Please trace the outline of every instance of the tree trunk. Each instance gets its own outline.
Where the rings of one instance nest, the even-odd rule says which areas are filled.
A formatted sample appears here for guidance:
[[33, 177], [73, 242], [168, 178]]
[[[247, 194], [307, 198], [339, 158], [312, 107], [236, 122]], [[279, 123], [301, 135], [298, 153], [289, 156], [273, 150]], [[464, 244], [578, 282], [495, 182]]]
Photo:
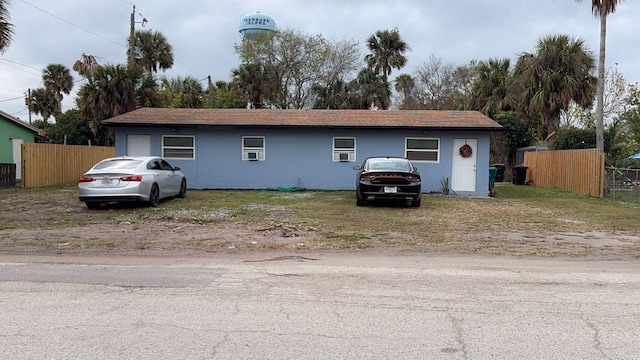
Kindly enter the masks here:
[[549, 118], [546, 122], [547, 126], [547, 136], [545, 140], [547, 141], [548, 149], [553, 151], [554, 147], [554, 143], [555, 139], [557, 136], [557, 132], [559, 128], [560, 119], [558, 115], [558, 117], [553, 117]]

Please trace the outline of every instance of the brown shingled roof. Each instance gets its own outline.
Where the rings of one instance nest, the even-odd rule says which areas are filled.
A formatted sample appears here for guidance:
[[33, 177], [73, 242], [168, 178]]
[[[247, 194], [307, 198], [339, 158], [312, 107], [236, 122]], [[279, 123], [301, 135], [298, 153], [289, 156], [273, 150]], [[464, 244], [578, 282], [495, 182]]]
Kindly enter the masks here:
[[500, 130], [502, 126], [488, 117], [477, 111], [384, 110], [281, 110], [259, 109], [194, 109], [172, 108], [142, 108], [103, 121], [104, 125], [113, 126], [146, 125], [178, 126], [182, 125], [227, 126], [272, 126], [281, 127], [296, 126], [319, 127], [345, 127], [392, 128], [431, 128], [454, 129]]

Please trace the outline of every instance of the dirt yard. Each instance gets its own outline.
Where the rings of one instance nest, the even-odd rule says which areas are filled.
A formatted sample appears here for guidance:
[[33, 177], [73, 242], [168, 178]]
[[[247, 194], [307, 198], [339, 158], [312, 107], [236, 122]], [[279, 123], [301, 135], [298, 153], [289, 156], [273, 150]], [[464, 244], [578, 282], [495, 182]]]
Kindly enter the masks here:
[[4, 196], [0, 193], [0, 254], [84, 254], [107, 255], [111, 254], [156, 255], [195, 255], [199, 253], [239, 251], [244, 250], [267, 250], [271, 248], [304, 249], [305, 244], [315, 238], [315, 228], [299, 227], [282, 222], [267, 221], [259, 222], [228, 221], [200, 223], [196, 221], [183, 221], [167, 215], [151, 215], [137, 211], [145, 208], [139, 205], [109, 205], [98, 211], [89, 210], [75, 197], [36, 193]]
[[[148, 256], [209, 256], [214, 253], [228, 253], [254, 251], [271, 251], [301, 253], [317, 251], [406, 251], [430, 253], [557, 257], [613, 260], [640, 259], [640, 237], [634, 233], [586, 228], [579, 221], [568, 219], [569, 226], [558, 231], [530, 229], [496, 230], [487, 229], [481, 230], [452, 229], [418, 238], [398, 230], [372, 236], [362, 235], [354, 242], [335, 243], [327, 240], [327, 234], [335, 230], [324, 227], [303, 226], [290, 221], [291, 213], [281, 208], [270, 211], [269, 216], [259, 220], [227, 217], [224, 213], [210, 214], [225, 219], [220, 221], [203, 222], [188, 220], [176, 215], [176, 210], [169, 212], [161, 209], [167, 204], [161, 203], [158, 211], [129, 206], [113, 206], [97, 211], [88, 210], [74, 195], [74, 189], [53, 192], [15, 193], [0, 193], [0, 255], [66, 255], [113, 256], [143, 255]], [[182, 215], [192, 210], [181, 209]]]

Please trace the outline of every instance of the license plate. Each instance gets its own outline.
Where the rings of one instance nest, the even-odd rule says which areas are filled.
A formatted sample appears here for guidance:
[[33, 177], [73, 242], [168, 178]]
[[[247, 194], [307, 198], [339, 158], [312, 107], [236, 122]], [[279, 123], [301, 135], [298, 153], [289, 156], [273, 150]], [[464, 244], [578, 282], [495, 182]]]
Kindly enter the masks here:
[[104, 186], [107, 186], [112, 185], [112, 180], [110, 179], [103, 179], [101, 184]]
[[387, 193], [397, 193], [397, 187], [395, 186], [385, 186], [384, 188], [384, 192]]

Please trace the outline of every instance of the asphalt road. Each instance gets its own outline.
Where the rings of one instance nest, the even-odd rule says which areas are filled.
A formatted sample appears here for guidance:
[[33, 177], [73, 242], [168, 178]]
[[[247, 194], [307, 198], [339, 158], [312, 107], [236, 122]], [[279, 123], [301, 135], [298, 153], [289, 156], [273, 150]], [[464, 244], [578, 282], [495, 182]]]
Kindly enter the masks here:
[[532, 259], [421, 255], [417, 254], [261, 254], [186, 259], [168, 258], [148, 259], [48, 258], [0, 257], [0, 348], [4, 359], [421, 359], [640, 359], [640, 261], [586, 261], [567, 259]]

